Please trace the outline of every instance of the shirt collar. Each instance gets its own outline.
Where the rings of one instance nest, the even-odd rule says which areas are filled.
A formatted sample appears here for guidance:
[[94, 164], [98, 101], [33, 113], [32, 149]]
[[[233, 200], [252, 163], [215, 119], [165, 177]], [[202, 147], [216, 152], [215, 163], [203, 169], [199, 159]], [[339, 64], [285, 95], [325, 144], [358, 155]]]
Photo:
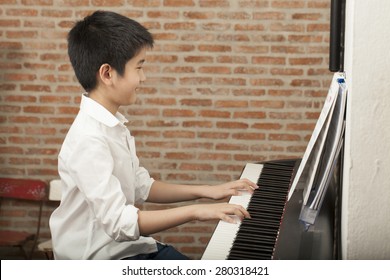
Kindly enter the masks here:
[[87, 94], [83, 94], [81, 99], [80, 108], [83, 111], [93, 118], [100, 122], [109, 127], [113, 127], [121, 123], [122, 124], [123, 124], [129, 121], [122, 115], [122, 114], [118, 112], [114, 115], [107, 110], [107, 109], [97, 102], [87, 96]]

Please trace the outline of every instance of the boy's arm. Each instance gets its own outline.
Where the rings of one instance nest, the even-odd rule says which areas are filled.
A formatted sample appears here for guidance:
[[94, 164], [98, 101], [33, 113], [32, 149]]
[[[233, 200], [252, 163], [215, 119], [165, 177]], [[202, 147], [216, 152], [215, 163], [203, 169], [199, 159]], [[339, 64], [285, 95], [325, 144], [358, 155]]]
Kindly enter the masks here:
[[154, 181], [151, 187], [147, 200], [148, 202], [163, 203], [169, 203], [185, 201], [192, 200], [200, 198], [221, 199], [234, 195], [238, 195], [240, 191], [247, 191], [252, 193], [254, 189], [259, 188], [256, 184], [252, 182], [247, 179], [241, 179], [239, 180], [214, 186], [202, 185], [185, 185], [171, 184], [159, 181]]
[[238, 217], [242, 220], [244, 218], [250, 218], [250, 216], [246, 209], [239, 205], [224, 203], [216, 203], [214, 204], [200, 204], [184, 206], [165, 210], [147, 211], [138, 211], [138, 223], [140, 235], [146, 236], [155, 233], [180, 225], [194, 220], [198, 220], [202, 221], [219, 219], [233, 224], [236, 220], [232, 217], [233, 215]]

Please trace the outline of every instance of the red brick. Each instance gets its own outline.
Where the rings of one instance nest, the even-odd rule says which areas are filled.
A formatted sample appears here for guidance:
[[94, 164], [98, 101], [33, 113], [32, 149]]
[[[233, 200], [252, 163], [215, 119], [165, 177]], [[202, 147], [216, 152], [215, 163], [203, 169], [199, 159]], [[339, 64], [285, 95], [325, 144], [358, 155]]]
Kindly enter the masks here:
[[316, 80], [302, 79], [295, 79], [291, 81], [291, 86], [306, 87], [313, 87], [317, 88], [320, 87], [320, 81]]
[[205, 73], [222, 74], [230, 74], [231, 72], [231, 68], [229, 67], [223, 67], [209, 66], [205, 67], [207, 66], [203, 67], [200, 67], [198, 71], [201, 73]]
[[174, 98], [147, 98], [149, 99], [145, 99], [145, 104], [156, 105], [167, 106], [171, 106], [176, 104], [176, 99]]
[[177, 109], [166, 109], [164, 110], [163, 111], [163, 116], [168, 117], [193, 117], [195, 116], [195, 112], [191, 110]]
[[198, 132], [197, 135], [197, 137], [201, 138], [218, 139], [227, 139], [229, 137], [229, 133], [225, 132]]
[[180, 100], [180, 102], [181, 105], [190, 106], [200, 107], [207, 106], [211, 106], [212, 104], [212, 100], [210, 99], [184, 99]]
[[226, 150], [237, 151], [248, 150], [248, 146], [243, 144], [217, 144], [216, 146], [216, 150]]
[[251, 79], [250, 82], [251, 85], [256, 86], [283, 86], [284, 84], [283, 80], [281, 79]]
[[212, 128], [213, 124], [212, 122], [208, 121], [183, 121], [182, 125], [184, 126], [182, 127], [188, 127], [205, 128]]
[[34, 31], [7, 31], [6, 34], [6, 38], [15, 39], [22, 39], [26, 38], [30, 39], [37, 38], [38, 34], [38, 32]]
[[46, 114], [53, 114], [55, 112], [55, 108], [54, 107], [44, 106], [26, 106], [23, 108], [23, 112], [31, 113]]
[[166, 131], [161, 134], [166, 138], [195, 138], [195, 132], [191, 131]]
[[123, 0], [93, 0], [91, 1], [92, 5], [100, 7], [100, 6], [107, 7], [118, 7], [123, 5], [125, 1]]
[[0, 146], [0, 154], [23, 154], [23, 149], [19, 147], [11, 146], [4, 147]]
[[163, 4], [164, 6], [179, 7], [191, 7], [195, 5], [194, 0], [163, 0]]
[[226, 161], [231, 160], [232, 156], [228, 154], [224, 153], [201, 153], [198, 158], [199, 160], [203, 160], [220, 161]]
[[285, 102], [283, 101], [278, 101], [267, 100], [263, 101], [253, 101], [250, 103], [251, 107], [268, 108], [279, 108], [279, 109], [284, 107], [285, 106]]
[[310, 132], [314, 130], [315, 124], [311, 123], [312, 124], [307, 124], [301, 123], [299, 124], [289, 124], [286, 126], [287, 130], [292, 130], [305, 131], [310, 131]]
[[222, 55], [218, 56], [216, 61], [219, 63], [226, 63], [224, 64], [231, 63], [240, 64], [244, 64], [248, 63], [248, 61], [246, 57], [242, 56], [229, 56]]
[[233, 101], [217, 101], [215, 105], [216, 107], [229, 108], [243, 108], [248, 107], [248, 101], [235, 101], [231, 100]]
[[246, 123], [242, 122], [237, 122], [229, 121], [231, 122], [224, 121], [226, 122], [217, 122], [216, 127], [217, 125], [217, 128], [237, 129], [245, 129], [249, 127], [250, 126]]
[[22, 74], [10, 73], [8, 74], [4, 74], [4, 77], [6, 81], [32, 81], [37, 79], [37, 76], [34, 74]]
[[187, 56], [186, 58], [185, 56], [185, 61], [188, 62], [202, 63], [207, 62], [205, 63], [209, 62], [213, 62], [213, 57], [211, 56]]
[[138, 152], [138, 155], [142, 158], [152, 159], [161, 158], [161, 153], [157, 152]]
[[302, 138], [298, 135], [294, 134], [286, 134], [288, 133], [282, 134], [277, 134], [271, 133], [269, 136], [269, 140], [278, 141], [298, 141]]
[[168, 236], [164, 238], [163, 241], [170, 244], [171, 243], [193, 243], [195, 239], [194, 238], [193, 236]]
[[34, 137], [9, 137], [8, 139], [9, 143], [20, 144], [39, 144], [40, 142], [40, 140]]
[[180, 13], [177, 11], [148, 11], [147, 14], [148, 17], [151, 18], [161, 18], [172, 19], [176, 19], [179, 17]]
[[233, 118], [238, 118], [255, 119], [262, 119], [266, 118], [266, 114], [263, 112], [257, 111], [253, 112], [249, 111], [245, 111], [241, 112], [235, 112], [233, 116], [235, 117]]
[[183, 16], [190, 19], [202, 20], [205, 19], [211, 19], [215, 17], [215, 13], [213, 12], [208, 12], [204, 11], [206, 12], [185, 12], [184, 11]]
[[185, 174], [175, 174], [169, 173], [171, 174], [168, 174], [166, 179], [170, 181], [186, 182], [195, 181], [197, 179], [195, 175]]
[[22, 49], [23, 47], [22, 43], [18, 42], [0, 42], [0, 49], [11, 49], [15, 50], [16, 49]]
[[227, 111], [211, 110], [201, 110], [199, 114], [203, 117], [220, 118], [229, 118], [231, 114], [231, 113]]
[[204, 52], [230, 52], [232, 50], [231, 46], [227, 45], [201, 45], [198, 47], [199, 51]]
[[9, 163], [17, 165], [29, 165], [33, 164], [37, 165], [41, 163], [41, 160], [37, 158], [11, 158], [13, 157], [9, 158]]
[[251, 128], [265, 130], [278, 130], [282, 129], [283, 126], [279, 123], [273, 123], [264, 122], [260, 123], [256, 123], [251, 126]]
[[44, 92], [51, 92], [51, 90], [50, 86], [46, 85], [21, 85], [21, 90], [23, 91], [27, 91]]
[[175, 23], [168, 23], [164, 24], [164, 29], [167, 30], [195, 30], [196, 26], [195, 23], [189, 22], [177, 22]]
[[136, 7], [159, 7], [160, 5], [161, 0], [147, 0], [149, 1], [141, 0], [131, 0], [133, 1], [129, 1]]
[[242, 139], [249, 140], [265, 140], [266, 138], [266, 137], [265, 133], [236, 133], [232, 134], [232, 136], [233, 139], [244, 140]]
[[21, 0], [22, 4], [29, 6], [37, 5], [38, 6], [52, 6], [53, 4], [53, 0]]
[[278, 8], [284, 8], [288, 9], [297, 8], [303, 8], [305, 4], [305, 1], [295, 1], [279, 0], [275, 0], [271, 2], [271, 7]]
[[8, 112], [17, 113], [21, 111], [21, 107], [20, 106], [4, 105], [0, 105], [0, 112]]
[[[37, 19], [33, 19], [35, 20], [25, 20], [23, 24], [24, 27], [31, 28], [55, 28], [55, 22], [53, 21], [43, 20]], [[27, 42], [26, 45], [28, 44]]]
[[188, 159], [192, 159], [194, 158], [194, 154], [190, 153], [171, 153], [173, 152], [169, 153], [169, 152], [165, 154], [165, 158], [170, 159], [176, 159], [181, 160]]
[[200, 0], [199, 3], [200, 7], [229, 7], [230, 5], [229, 1], [227, 0]]
[[20, 20], [14, 20], [8, 19], [10, 20], [5, 19], [1, 19], [3, 20], [0, 20], [0, 27], [20, 27], [21, 23]]
[[[163, 70], [164, 73], [194, 73], [195, 71], [194, 67], [165, 67]], [[181, 51], [183, 50], [179, 50], [177, 51]]]
[[[202, 29], [209, 31], [215, 31], [219, 32], [229, 30], [231, 26], [231, 24], [227, 23], [206, 23], [202, 24]], [[214, 40], [215, 36], [211, 37], [209, 36], [206, 38], [210, 38], [209, 40], [205, 40], [205, 41], [209, 41]]]
[[298, 43], [319, 43], [323, 41], [323, 36], [319, 35], [318, 36], [314, 35], [290, 35], [288, 36], [288, 40], [289, 42]]
[[286, 58], [282, 57], [264, 57], [256, 56], [252, 58], [252, 63], [257, 64], [274, 65], [282, 65], [286, 64]]
[[148, 121], [147, 124], [148, 127], [175, 127], [179, 126], [178, 122], [174, 121], [155, 120], [154, 120], [150, 121]]
[[286, 18], [286, 14], [283, 12], [273, 11], [269, 11], [271, 12], [254, 12], [253, 14], [253, 18], [256, 20], [283, 20]]
[[212, 171], [213, 169], [212, 165], [210, 164], [205, 164], [201, 163], [197, 164], [193, 163], [183, 163], [182, 165], [181, 163], [179, 169], [182, 170], [186, 170], [206, 171]]

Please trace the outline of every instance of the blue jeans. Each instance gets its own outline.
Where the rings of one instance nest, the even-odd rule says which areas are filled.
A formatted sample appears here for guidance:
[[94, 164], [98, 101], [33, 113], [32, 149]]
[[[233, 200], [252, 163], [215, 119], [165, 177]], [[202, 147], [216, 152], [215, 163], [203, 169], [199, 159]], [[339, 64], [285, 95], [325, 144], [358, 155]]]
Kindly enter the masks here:
[[174, 247], [157, 242], [157, 247], [158, 251], [153, 253], [147, 254], [141, 254], [131, 257], [124, 258], [123, 260], [188, 260], [190, 259], [186, 256], [177, 251]]

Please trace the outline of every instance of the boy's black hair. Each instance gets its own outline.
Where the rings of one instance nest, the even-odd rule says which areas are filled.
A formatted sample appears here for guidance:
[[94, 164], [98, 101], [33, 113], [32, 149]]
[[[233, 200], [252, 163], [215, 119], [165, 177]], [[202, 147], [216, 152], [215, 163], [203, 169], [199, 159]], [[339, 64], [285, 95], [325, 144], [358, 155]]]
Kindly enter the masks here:
[[97, 84], [96, 76], [99, 69], [102, 64], [107, 63], [117, 71], [119, 75], [123, 75], [126, 63], [132, 58], [137, 55], [140, 50], [146, 47], [152, 48], [154, 41], [152, 36], [147, 29], [137, 22], [131, 19], [116, 13], [107, 11], [97, 11], [81, 20], [77, 22], [68, 35], [68, 54], [77, 78], [83, 88], [88, 92], [94, 89]]

